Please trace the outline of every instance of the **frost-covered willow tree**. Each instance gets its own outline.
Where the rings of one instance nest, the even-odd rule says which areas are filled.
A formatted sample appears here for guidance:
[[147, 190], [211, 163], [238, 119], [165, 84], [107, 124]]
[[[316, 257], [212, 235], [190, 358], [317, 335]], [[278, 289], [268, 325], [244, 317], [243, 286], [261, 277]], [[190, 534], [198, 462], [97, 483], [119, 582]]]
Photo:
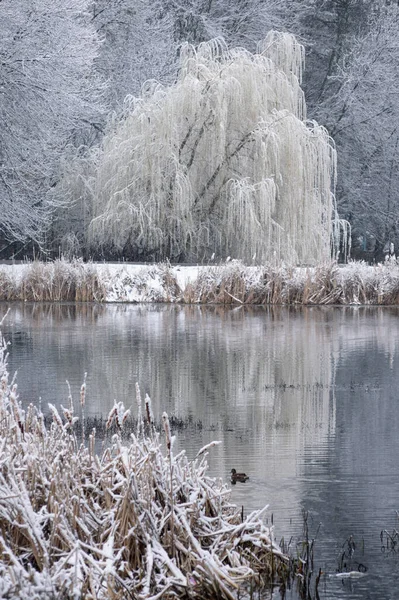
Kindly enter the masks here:
[[270, 32], [254, 54], [240, 48], [229, 50], [221, 38], [197, 46], [184, 45], [181, 52], [181, 68], [174, 86], [163, 87], [156, 82], [147, 82], [140, 98], [128, 99], [124, 115], [112, 124], [97, 155], [93, 184], [93, 219], [90, 227], [91, 245], [119, 251], [127, 256], [181, 259], [201, 259], [214, 253], [220, 257], [228, 255], [248, 261], [255, 256], [261, 261], [275, 258], [297, 263], [313, 263], [330, 257], [334, 218], [335, 150], [325, 129], [314, 122], [306, 122], [304, 95], [300, 86], [304, 49], [290, 34]]

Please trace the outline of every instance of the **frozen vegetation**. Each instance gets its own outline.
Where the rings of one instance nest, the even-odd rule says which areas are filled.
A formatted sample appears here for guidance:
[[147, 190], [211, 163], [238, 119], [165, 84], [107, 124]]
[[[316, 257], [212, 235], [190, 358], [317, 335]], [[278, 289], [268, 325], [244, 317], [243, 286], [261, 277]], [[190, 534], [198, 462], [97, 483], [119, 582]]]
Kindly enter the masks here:
[[[203, 256], [236, 256], [248, 262], [254, 255], [263, 263], [270, 249], [285, 258], [292, 254], [302, 263], [315, 263], [329, 251], [328, 231], [337, 213], [351, 224], [355, 257], [380, 260], [390, 242], [398, 246], [399, 172], [397, 162], [399, 106], [397, 102], [399, 82], [398, 3], [385, 0], [219, 0], [182, 0], [178, 2], [136, 0], [1, 0], [0, 9], [0, 258], [58, 256], [60, 252], [87, 257], [111, 257], [147, 260], [182, 259], [201, 260]], [[302, 77], [302, 58], [305, 50], [307, 63]]]
[[[261, 519], [267, 507], [244, 517], [239, 509], [229, 501], [229, 488], [221, 481], [207, 476], [207, 453], [214, 443], [200, 449], [194, 461], [188, 461], [184, 451], [175, 456], [168, 417], [164, 412], [162, 434], [154, 427], [150, 399], [146, 396], [144, 410], [138, 385], [136, 391], [138, 417], [136, 431], [130, 434], [128, 443], [122, 444], [121, 432], [128, 414], [121, 402], [115, 405], [109, 414], [107, 426], [116, 431], [100, 453], [96, 452], [96, 435], [93, 429], [86, 441], [78, 439], [75, 430], [76, 418], [72, 398], [68, 407], [59, 411], [49, 404], [54, 421], [46, 428], [43, 413], [32, 405], [24, 412], [18, 399], [15, 382], [9, 382], [6, 360], [6, 343], [0, 337], [0, 549], [0, 594], [1, 598], [40, 599], [101, 599], [214, 598], [233, 599], [241, 587], [286, 581], [292, 562], [273, 541], [273, 533]], [[79, 403], [84, 407], [86, 390], [83, 383]]]
[[99, 151], [94, 154], [87, 186], [91, 190], [93, 211], [89, 232], [89, 241], [93, 254], [117, 255], [137, 260], [152, 256], [156, 259], [197, 260], [200, 255], [210, 259], [213, 252], [223, 257], [234, 254], [249, 262], [255, 256], [260, 263], [273, 258], [294, 263], [314, 264], [330, 258], [332, 244], [334, 251], [347, 246], [348, 224], [338, 219], [335, 206], [336, 156], [334, 144], [326, 129], [307, 119], [304, 95], [301, 88], [304, 48], [292, 34], [272, 31], [258, 44], [255, 54], [241, 48], [229, 49], [222, 37], [198, 45], [183, 44], [180, 53], [180, 68], [176, 83], [167, 87], [153, 81], [147, 82], [140, 98], [126, 99], [124, 114], [109, 127]]
[[372, 267], [360, 262], [353, 262], [343, 266], [331, 261], [316, 267], [293, 267], [282, 265], [247, 266], [235, 260], [212, 266], [172, 266], [168, 262], [150, 265], [119, 263], [109, 264], [58, 261], [51, 263], [34, 262], [17, 265], [0, 265], [0, 300], [130, 302], [160, 302], [264, 305], [268, 304], [327, 305], [394, 305], [399, 303], [399, 268], [395, 259]]

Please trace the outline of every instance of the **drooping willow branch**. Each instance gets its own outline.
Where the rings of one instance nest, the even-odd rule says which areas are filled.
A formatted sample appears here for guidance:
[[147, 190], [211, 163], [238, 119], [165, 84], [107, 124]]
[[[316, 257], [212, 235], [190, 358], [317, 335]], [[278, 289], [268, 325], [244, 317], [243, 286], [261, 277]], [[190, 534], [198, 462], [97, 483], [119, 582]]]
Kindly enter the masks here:
[[270, 32], [255, 55], [241, 49], [228, 50], [223, 40], [212, 40], [195, 48], [187, 44], [182, 48], [180, 76], [173, 86], [165, 88], [155, 82], [149, 82], [142, 98], [134, 101], [121, 119], [113, 124], [93, 162], [93, 218], [90, 228], [91, 244], [130, 249], [132, 254], [151, 253], [158, 258], [203, 258], [214, 253], [221, 258], [228, 255], [247, 260], [256, 256], [260, 262], [274, 258], [293, 263], [312, 263], [330, 258], [331, 244], [341, 243], [346, 234], [336, 216], [334, 197], [336, 154], [333, 143], [325, 129], [316, 123], [306, 121], [306, 108], [300, 83], [304, 48], [291, 35]]

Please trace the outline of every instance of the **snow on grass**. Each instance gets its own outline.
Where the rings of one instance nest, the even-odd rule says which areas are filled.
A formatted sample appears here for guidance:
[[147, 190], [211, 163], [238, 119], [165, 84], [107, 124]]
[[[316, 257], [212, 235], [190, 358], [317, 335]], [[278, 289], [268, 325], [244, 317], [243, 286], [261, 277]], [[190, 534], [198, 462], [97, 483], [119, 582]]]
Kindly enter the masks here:
[[63, 260], [58, 260], [53, 263], [34, 262], [21, 265], [0, 265], [0, 300], [129, 302], [133, 303], [146, 302], [210, 303], [225, 304], [258, 304], [339, 305], [360, 304], [393, 305], [399, 303], [399, 266], [395, 263], [373, 266], [360, 262], [353, 262], [341, 267], [333, 262], [313, 267], [296, 267], [281, 265], [246, 266], [239, 261], [232, 260], [220, 265], [204, 266], [172, 266], [168, 263], [149, 265], [121, 263], [85, 263], [77, 260], [70, 263]]
[[[206, 452], [212, 445], [202, 448], [194, 461], [189, 461], [184, 452], [174, 455], [167, 414], [163, 416], [166, 445], [153, 423], [147, 398], [146, 422], [142, 421], [136, 435], [131, 434], [129, 444], [122, 444], [121, 433], [115, 434], [101, 455], [95, 452], [95, 430], [91, 433], [87, 443], [78, 441], [73, 429], [74, 421], [64, 412], [65, 420], [54, 410], [51, 428], [45, 427], [43, 414], [31, 404], [25, 413], [18, 399], [16, 384], [9, 385], [6, 358], [7, 347], [0, 333], [0, 597], [19, 599], [126, 599], [216, 598], [232, 600], [243, 585], [261, 585], [276, 579], [281, 584], [287, 576], [290, 560], [274, 542], [272, 530], [265, 525], [262, 516], [267, 508], [252, 513], [242, 521], [241, 510], [230, 502], [230, 491], [222, 481], [207, 476]], [[109, 420], [121, 432], [127, 412], [120, 401], [112, 409]], [[73, 403], [70, 399], [69, 413], [73, 416]], [[136, 400], [141, 404], [140, 389]]]
[[105, 297], [105, 291], [99, 280], [97, 270], [92, 263], [84, 264], [83, 261], [77, 260], [70, 262], [63, 260], [57, 260], [53, 262], [43, 263], [38, 261], [17, 265], [0, 265], [0, 300], [48, 301], [103, 301]]

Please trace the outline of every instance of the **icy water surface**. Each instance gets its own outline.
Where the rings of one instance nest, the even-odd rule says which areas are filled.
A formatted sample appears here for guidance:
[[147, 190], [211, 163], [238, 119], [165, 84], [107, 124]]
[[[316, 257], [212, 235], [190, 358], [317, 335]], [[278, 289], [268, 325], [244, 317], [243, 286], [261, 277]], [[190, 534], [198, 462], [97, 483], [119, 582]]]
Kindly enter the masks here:
[[[41, 400], [44, 411], [48, 402], [67, 405], [68, 379], [77, 406], [80, 386], [87, 371], [87, 394], [86, 417], [107, 416], [115, 399], [135, 408], [135, 382], [152, 397], [154, 413], [159, 418], [164, 410], [190, 425], [178, 429], [175, 451], [184, 448], [192, 458], [200, 447], [216, 439], [224, 443], [212, 449], [209, 456], [210, 474], [228, 481], [231, 467], [249, 474], [249, 482], [232, 486], [233, 500], [247, 512], [270, 504], [269, 523], [273, 518], [276, 538], [296, 539], [301, 531], [303, 510], [307, 511], [310, 535], [317, 535], [315, 554], [323, 573], [319, 587], [320, 599], [399, 599], [399, 554], [386, 545], [387, 532], [396, 539], [394, 531], [399, 530], [399, 346], [399, 310], [395, 308], [237, 308], [233, 309], [150, 305], [52, 305], [12, 304], [2, 331], [10, 341], [10, 372], [18, 371], [18, 389], [24, 404]], [[366, 573], [362, 578], [336, 577], [337, 567]], [[349, 537], [354, 555], [340, 559], [349, 552]], [[0, 305], [0, 317], [6, 312], [6, 304]]]

